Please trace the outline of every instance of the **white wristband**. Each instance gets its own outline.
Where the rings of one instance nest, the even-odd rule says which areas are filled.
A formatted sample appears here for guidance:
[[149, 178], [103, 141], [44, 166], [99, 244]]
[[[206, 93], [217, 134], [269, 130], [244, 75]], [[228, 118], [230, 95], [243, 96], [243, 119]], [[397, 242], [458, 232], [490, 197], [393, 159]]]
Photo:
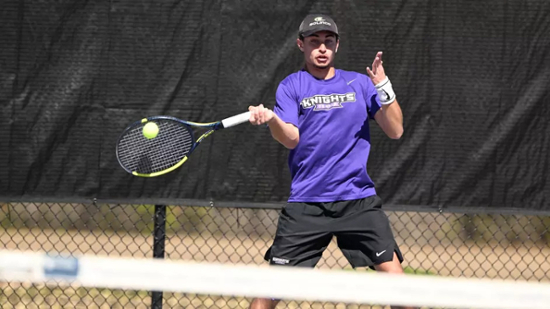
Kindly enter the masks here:
[[392, 85], [388, 77], [386, 75], [386, 78], [375, 86], [376, 89], [380, 99], [381, 104], [384, 105], [390, 104], [394, 102], [396, 98], [396, 96], [393, 90]]

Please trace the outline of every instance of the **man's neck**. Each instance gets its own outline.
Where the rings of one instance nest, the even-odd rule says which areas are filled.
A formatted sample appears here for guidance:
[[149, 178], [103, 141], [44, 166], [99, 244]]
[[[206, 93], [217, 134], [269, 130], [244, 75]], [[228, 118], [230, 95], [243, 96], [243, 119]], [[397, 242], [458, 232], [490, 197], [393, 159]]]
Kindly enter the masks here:
[[306, 70], [313, 76], [318, 79], [325, 80], [332, 78], [335, 74], [335, 69], [332, 65], [326, 68], [318, 68], [312, 65], [306, 64]]

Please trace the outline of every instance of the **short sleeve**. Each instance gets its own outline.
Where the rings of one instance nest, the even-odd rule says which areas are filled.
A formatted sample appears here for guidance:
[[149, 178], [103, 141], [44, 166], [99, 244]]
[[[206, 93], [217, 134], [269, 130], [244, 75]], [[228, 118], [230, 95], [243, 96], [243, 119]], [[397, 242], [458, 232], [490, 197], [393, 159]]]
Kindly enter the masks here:
[[280, 83], [276, 92], [276, 102], [275, 106], [273, 110], [276, 115], [282, 120], [287, 123], [291, 123], [298, 128], [299, 105], [292, 87], [288, 82], [284, 81]]
[[368, 78], [365, 74], [366, 80], [366, 86], [364, 91], [365, 91], [364, 95], [367, 106], [367, 111], [370, 118], [373, 119], [376, 114], [381, 107], [383, 105], [381, 105], [379, 97], [375, 87], [370, 78]]

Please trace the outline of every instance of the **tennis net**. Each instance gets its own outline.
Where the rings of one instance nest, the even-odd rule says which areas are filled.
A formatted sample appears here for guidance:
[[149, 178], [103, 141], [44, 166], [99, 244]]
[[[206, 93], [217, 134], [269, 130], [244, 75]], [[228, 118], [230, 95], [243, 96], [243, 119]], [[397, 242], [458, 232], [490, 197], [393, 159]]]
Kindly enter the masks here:
[[490, 279], [477, 279], [419, 275], [401, 275], [380, 273], [281, 267], [217, 264], [154, 259], [120, 258], [96, 256], [66, 256], [36, 252], [0, 250], [0, 281], [7, 283], [36, 284], [63, 286], [75, 286], [142, 291], [182, 292], [203, 295], [236, 296], [248, 298], [259, 297], [334, 303], [414, 306], [422, 308], [531, 308], [550, 308], [550, 284]]

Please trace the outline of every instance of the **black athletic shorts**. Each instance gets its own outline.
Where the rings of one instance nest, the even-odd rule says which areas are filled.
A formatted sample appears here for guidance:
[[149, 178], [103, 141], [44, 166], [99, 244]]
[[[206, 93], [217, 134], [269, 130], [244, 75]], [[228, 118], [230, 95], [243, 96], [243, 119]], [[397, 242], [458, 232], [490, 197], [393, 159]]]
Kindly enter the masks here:
[[375, 195], [363, 199], [355, 200], [324, 203], [320, 202], [310, 203], [289, 203], [281, 210], [275, 237], [272, 245], [263, 257], [273, 265], [280, 265], [313, 267], [317, 264], [334, 235], [336, 237], [338, 246], [352, 267], [369, 267], [373, 269], [375, 265], [391, 261], [395, 252], [400, 262], [404, 261], [402, 255], [395, 241], [388, 218], [382, 210], [382, 200]]

